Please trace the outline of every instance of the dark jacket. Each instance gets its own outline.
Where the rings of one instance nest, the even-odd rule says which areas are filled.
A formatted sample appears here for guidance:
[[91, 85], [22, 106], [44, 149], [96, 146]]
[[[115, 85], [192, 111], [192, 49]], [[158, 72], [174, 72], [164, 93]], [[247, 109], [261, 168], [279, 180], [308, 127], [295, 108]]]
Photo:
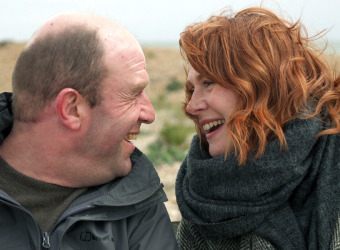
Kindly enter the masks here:
[[[71, 204], [61, 216], [53, 227], [47, 232], [42, 232], [37, 222], [31, 213], [0, 189], [0, 249], [35, 249], [60, 249], [64, 250], [87, 249], [117, 249], [121, 250], [128, 249], [154, 250], [167, 249], [178, 249], [171, 223], [164, 204], [167, 199], [158, 175], [153, 166], [143, 153], [136, 149], [131, 156], [133, 166], [131, 172], [125, 177], [116, 179], [104, 185], [90, 188], [75, 200]], [[12, 124], [12, 119], [10, 101], [11, 93], [2, 93], [0, 97], [0, 143], [10, 131]]]

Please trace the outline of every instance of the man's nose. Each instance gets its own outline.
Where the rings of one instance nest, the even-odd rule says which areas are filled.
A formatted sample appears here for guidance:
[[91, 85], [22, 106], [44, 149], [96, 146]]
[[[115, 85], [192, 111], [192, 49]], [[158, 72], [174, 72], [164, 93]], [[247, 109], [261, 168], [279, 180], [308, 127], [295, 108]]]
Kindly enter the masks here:
[[140, 113], [140, 120], [144, 123], [148, 124], [152, 123], [155, 119], [155, 112], [150, 100], [144, 91], [143, 92], [141, 98], [141, 102], [142, 107]]

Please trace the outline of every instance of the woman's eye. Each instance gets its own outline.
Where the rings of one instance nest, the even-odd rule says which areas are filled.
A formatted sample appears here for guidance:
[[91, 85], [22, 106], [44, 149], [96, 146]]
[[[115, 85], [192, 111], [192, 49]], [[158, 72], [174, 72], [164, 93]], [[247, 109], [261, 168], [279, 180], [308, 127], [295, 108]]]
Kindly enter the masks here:
[[214, 82], [210, 81], [204, 81], [203, 84], [209, 86], [214, 84]]

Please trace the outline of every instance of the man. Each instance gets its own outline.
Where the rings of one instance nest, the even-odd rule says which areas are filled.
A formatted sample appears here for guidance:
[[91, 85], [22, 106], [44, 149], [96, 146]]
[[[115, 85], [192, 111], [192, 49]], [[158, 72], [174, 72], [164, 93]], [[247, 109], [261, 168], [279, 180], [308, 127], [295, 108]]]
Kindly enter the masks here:
[[155, 118], [154, 110], [144, 90], [149, 80], [144, 56], [140, 46], [132, 34], [117, 24], [98, 16], [77, 13], [60, 15], [50, 20], [39, 29], [28, 43], [19, 57], [13, 73], [13, 96], [7, 92], [0, 96], [0, 126], [2, 143], [0, 147], [0, 243], [1, 249], [158, 249], [177, 249], [174, 233], [168, 214], [163, 203], [166, 198], [156, 171], [146, 157], [129, 141], [138, 135], [142, 123], [151, 124]]

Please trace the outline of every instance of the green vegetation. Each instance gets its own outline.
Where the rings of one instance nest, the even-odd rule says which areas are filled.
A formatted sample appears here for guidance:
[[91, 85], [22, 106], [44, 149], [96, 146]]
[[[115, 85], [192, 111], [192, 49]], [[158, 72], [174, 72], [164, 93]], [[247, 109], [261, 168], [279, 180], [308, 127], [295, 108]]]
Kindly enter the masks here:
[[192, 127], [185, 126], [181, 124], [173, 124], [166, 122], [162, 128], [160, 132], [159, 138], [156, 142], [149, 145], [148, 149], [149, 153], [147, 155], [152, 162], [156, 165], [163, 164], [161, 163], [166, 163], [170, 164], [177, 161], [182, 161], [187, 153], [188, 145], [187, 141], [188, 137], [194, 133], [194, 131]]
[[[163, 92], [155, 96], [151, 101], [157, 113], [161, 116], [165, 113], [167, 118], [164, 122], [159, 132], [156, 141], [149, 144], [145, 153], [151, 161], [156, 166], [164, 163], [171, 164], [179, 161], [183, 161], [188, 150], [191, 137], [195, 132], [194, 124], [186, 118], [182, 109], [182, 103], [179, 99], [177, 102], [172, 102], [167, 98], [171, 95]], [[174, 79], [168, 84], [172, 86], [177, 85], [183, 87], [183, 84]]]
[[4, 47], [11, 43], [11, 41], [7, 40], [1, 40], [0, 43], [0, 47]]
[[154, 51], [144, 51], [145, 55], [145, 56], [147, 60], [155, 58], [155, 56], [156, 56]]
[[184, 158], [186, 154], [183, 151], [172, 145], [166, 144], [164, 144], [159, 140], [156, 141], [148, 146], [149, 153], [147, 155], [151, 162], [156, 166], [165, 163], [170, 164], [177, 161], [183, 161]]
[[170, 92], [172, 91], [176, 91], [180, 90], [184, 88], [184, 84], [181, 82], [177, 80], [178, 79], [174, 77], [174, 79], [173, 77], [169, 83], [168, 82], [166, 89], [168, 89], [166, 90]]
[[170, 145], [172, 145], [180, 147], [184, 144], [188, 135], [192, 133], [192, 129], [188, 127], [184, 126], [180, 124], [171, 124], [167, 122], [166, 121], [160, 133], [160, 139], [166, 143]]
[[165, 93], [161, 93], [159, 94], [158, 94], [156, 98], [152, 100], [151, 101], [154, 108], [156, 110], [166, 109], [172, 106], [173, 106], [173, 105], [169, 103], [166, 97], [166, 95]]

